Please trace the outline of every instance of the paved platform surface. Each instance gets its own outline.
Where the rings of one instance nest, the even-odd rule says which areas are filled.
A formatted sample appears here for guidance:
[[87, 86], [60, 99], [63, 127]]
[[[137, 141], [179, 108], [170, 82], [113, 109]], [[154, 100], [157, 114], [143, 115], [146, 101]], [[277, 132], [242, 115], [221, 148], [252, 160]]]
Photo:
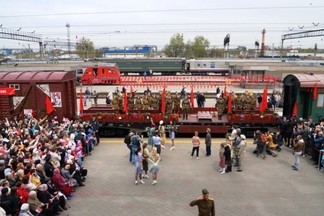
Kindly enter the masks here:
[[89, 170], [85, 188], [77, 188], [73, 198], [69, 203], [71, 207], [65, 214], [73, 216], [95, 216], [99, 215], [116, 216], [193, 216], [198, 214], [197, 207], [190, 207], [189, 202], [201, 195], [202, 188], [208, 188], [211, 197], [215, 199], [216, 215], [265, 216], [293, 216], [297, 215], [306, 216], [318, 216], [324, 213], [324, 173], [314, 168], [309, 158], [301, 158], [301, 172], [294, 171], [290, 168], [293, 161], [292, 150], [284, 147], [277, 158], [268, 155], [266, 159], [257, 158], [252, 152], [255, 147], [250, 141], [246, 154], [244, 172], [236, 172], [235, 168], [232, 173], [221, 175], [218, 171], [218, 156], [219, 144], [223, 139], [213, 139], [212, 152], [212, 157], [204, 157], [205, 151], [205, 146], [201, 145], [200, 160], [190, 159], [191, 145], [190, 138], [176, 139], [176, 150], [169, 152], [170, 145], [161, 153], [163, 160], [160, 164], [160, 172], [158, 176], [158, 185], [152, 186], [152, 179], [146, 180], [144, 185], [134, 185], [134, 167], [128, 162], [128, 148], [122, 143], [123, 139], [108, 139], [102, 139], [100, 146], [96, 146], [92, 156], [87, 157], [84, 164]]

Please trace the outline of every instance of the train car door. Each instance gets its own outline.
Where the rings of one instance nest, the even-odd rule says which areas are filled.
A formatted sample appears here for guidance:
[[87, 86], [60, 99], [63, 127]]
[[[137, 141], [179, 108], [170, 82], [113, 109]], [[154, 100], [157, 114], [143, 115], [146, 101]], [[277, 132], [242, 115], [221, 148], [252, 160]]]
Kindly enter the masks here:
[[304, 119], [308, 119], [310, 115], [311, 111], [311, 106], [310, 106], [312, 98], [308, 95], [311, 95], [305, 90], [301, 91], [300, 92], [300, 101], [298, 102], [299, 108], [298, 110], [302, 113], [298, 113], [298, 116], [303, 118]]

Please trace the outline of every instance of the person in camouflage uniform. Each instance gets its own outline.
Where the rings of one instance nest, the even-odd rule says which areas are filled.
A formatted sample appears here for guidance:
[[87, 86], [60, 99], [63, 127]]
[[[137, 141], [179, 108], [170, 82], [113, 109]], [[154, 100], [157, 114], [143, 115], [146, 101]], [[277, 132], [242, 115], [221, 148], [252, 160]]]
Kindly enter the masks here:
[[156, 95], [155, 94], [151, 94], [150, 99], [150, 105], [152, 110], [158, 110], [159, 109], [158, 104], [158, 100], [157, 102]]
[[112, 101], [112, 105], [114, 110], [119, 110], [119, 108], [118, 97], [116, 96], [115, 95]]
[[143, 110], [148, 110], [150, 105], [149, 104], [148, 96], [146, 94], [143, 98], [142, 102], [143, 106]]
[[233, 103], [234, 101], [234, 109], [237, 110], [242, 110], [242, 95], [238, 96], [235, 96]]
[[253, 109], [253, 103], [252, 105], [253, 101], [252, 98], [248, 93], [246, 96], [245, 94], [244, 106], [244, 110], [250, 111], [249, 110]]
[[173, 100], [174, 107], [173, 112], [176, 113], [180, 113], [180, 106], [181, 100], [179, 94], [176, 92], [174, 97]]
[[172, 114], [173, 106], [173, 101], [171, 97], [171, 94], [168, 94], [166, 101], [166, 114]]
[[136, 100], [135, 101], [135, 109], [138, 110], [142, 110], [143, 106], [142, 105], [142, 101], [140, 96], [137, 96]]
[[218, 116], [218, 120], [221, 120], [224, 113], [225, 113], [226, 105], [226, 100], [223, 98], [219, 98], [221, 99], [217, 100], [216, 106], [217, 108]]
[[188, 117], [188, 113], [191, 107], [190, 102], [190, 101], [187, 95], [186, 95], [182, 102], [183, 118], [184, 119], [186, 119], [187, 121]]
[[123, 97], [121, 92], [119, 92], [117, 97], [118, 99], [118, 108], [119, 110], [123, 110]]
[[153, 109], [153, 105], [154, 101], [153, 96], [151, 92], [149, 92], [147, 96], [148, 101], [149, 105], [149, 109]]
[[130, 110], [134, 110], [134, 97], [131, 96], [131, 94], [129, 94], [128, 98], [128, 102], [127, 106], [128, 104], [128, 109]]

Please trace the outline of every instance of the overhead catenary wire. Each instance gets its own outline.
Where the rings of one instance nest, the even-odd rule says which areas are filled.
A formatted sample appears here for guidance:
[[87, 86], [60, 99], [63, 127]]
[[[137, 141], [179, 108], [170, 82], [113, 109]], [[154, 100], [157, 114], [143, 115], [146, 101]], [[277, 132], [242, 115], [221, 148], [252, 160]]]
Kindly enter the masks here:
[[114, 14], [135, 13], [161, 13], [182, 12], [188, 12], [207, 11], [211, 11], [242, 10], [280, 10], [278, 9], [285, 10], [307, 9], [319, 9], [324, 8], [324, 6], [320, 5], [316, 6], [282, 6], [260, 7], [234, 7], [228, 8], [230, 7], [208, 8], [200, 8], [176, 9], [142, 10], [136, 10], [114, 11], [103, 11], [83, 12], [57, 13], [49, 14], [51, 13], [45, 14], [20, 14], [0, 15], [0, 17], [4, 18], [9, 17], [36, 17], [57, 16], [66, 16], [85, 15], [89, 15], [110, 14]]

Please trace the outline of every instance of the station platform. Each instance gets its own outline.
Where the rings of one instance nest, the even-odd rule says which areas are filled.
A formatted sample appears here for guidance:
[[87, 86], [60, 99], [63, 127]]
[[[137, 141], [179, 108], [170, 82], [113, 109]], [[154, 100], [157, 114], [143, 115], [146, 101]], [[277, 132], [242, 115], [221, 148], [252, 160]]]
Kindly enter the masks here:
[[[85, 187], [77, 188], [72, 200], [68, 201], [71, 208], [60, 215], [79, 216], [90, 216], [94, 215], [121, 216], [194, 216], [198, 214], [197, 207], [190, 207], [189, 203], [201, 195], [201, 190], [206, 187], [215, 201], [216, 216], [236, 215], [245, 216], [285, 216], [300, 215], [315, 216], [322, 215], [324, 208], [323, 202], [324, 198], [324, 190], [323, 183], [324, 173], [316, 169], [308, 158], [301, 158], [301, 172], [294, 171], [290, 168], [293, 161], [292, 149], [284, 147], [277, 157], [268, 156], [265, 160], [258, 158], [252, 153], [255, 147], [249, 139], [243, 172], [237, 172], [233, 167], [233, 172], [221, 175], [218, 171], [218, 157], [219, 145], [224, 139], [212, 139], [212, 157], [204, 157], [205, 151], [205, 145], [201, 144], [200, 155], [200, 160], [190, 159], [191, 147], [191, 138], [176, 138], [175, 151], [169, 151], [171, 142], [167, 139], [167, 147], [160, 153], [163, 159], [160, 163], [160, 171], [158, 175], [158, 184], [153, 186], [151, 179], [145, 180], [145, 184], [134, 185], [134, 168], [128, 160], [129, 151], [121, 138], [101, 139], [100, 145], [96, 146], [91, 156], [86, 157], [84, 166], [89, 169]], [[203, 144], [205, 138], [201, 137], [201, 141]]]

